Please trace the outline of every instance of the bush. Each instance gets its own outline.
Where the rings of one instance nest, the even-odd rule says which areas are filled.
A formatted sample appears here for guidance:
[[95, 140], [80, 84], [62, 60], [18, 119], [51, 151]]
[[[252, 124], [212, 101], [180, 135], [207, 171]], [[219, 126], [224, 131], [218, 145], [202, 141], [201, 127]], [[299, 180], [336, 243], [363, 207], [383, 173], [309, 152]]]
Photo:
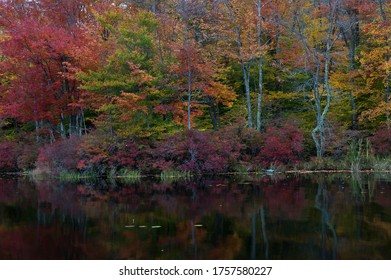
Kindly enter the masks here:
[[373, 136], [368, 139], [372, 142], [372, 146], [376, 154], [381, 156], [390, 155], [391, 153], [391, 129], [387, 129], [389, 128], [383, 126], [378, 129]]
[[53, 173], [58, 175], [63, 171], [73, 172], [77, 171], [78, 157], [78, 150], [80, 142], [80, 137], [73, 136], [69, 139], [53, 142], [55, 143], [45, 145], [39, 149], [39, 153], [37, 163], [37, 169], [43, 171]]
[[119, 167], [120, 168], [124, 168], [132, 170], [137, 168], [140, 163], [142, 153], [139, 149], [139, 144], [134, 141], [129, 139], [125, 141], [125, 142], [121, 144], [117, 144], [116, 149], [110, 149], [112, 150], [111, 154], [109, 151], [109, 162], [111, 167], [115, 168]]
[[18, 145], [17, 150], [17, 166], [19, 170], [31, 170], [35, 168], [36, 166], [37, 161], [39, 153], [39, 147], [36, 143], [26, 141], [28, 142], [22, 142]]
[[277, 122], [275, 126], [271, 126], [267, 128], [266, 132], [263, 133], [263, 147], [259, 153], [258, 160], [264, 167], [268, 167], [272, 164], [281, 165], [294, 164], [298, 162], [300, 158], [300, 154], [304, 151], [304, 138], [303, 133], [299, 127], [292, 121], [283, 123], [279, 123]]
[[86, 174], [96, 174], [97, 176], [101, 176], [107, 173], [110, 165], [110, 159], [109, 155], [115, 153], [117, 146], [109, 143], [104, 135], [89, 134], [83, 137], [82, 138], [79, 146], [77, 151], [78, 161], [76, 166], [79, 171]]
[[197, 173], [205, 172], [210, 173], [225, 171], [229, 170], [230, 167], [237, 162], [240, 154], [241, 145], [236, 138], [227, 137], [222, 131], [212, 132], [202, 132], [194, 130], [187, 130], [187, 131], [174, 134], [164, 139], [153, 152], [155, 162], [154, 167], [163, 171], [168, 170], [167, 166], [171, 168], [176, 168], [182, 171], [189, 171]]
[[0, 171], [4, 172], [17, 171], [17, 159], [16, 148], [16, 144], [11, 142], [3, 142], [1, 143], [0, 144]]

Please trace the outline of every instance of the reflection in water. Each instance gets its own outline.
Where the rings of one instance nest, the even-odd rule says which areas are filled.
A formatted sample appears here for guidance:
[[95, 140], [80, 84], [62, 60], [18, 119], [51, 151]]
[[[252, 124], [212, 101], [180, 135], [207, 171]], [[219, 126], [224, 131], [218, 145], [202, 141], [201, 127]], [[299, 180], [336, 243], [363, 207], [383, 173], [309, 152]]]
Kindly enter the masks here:
[[327, 228], [330, 231], [332, 240], [332, 251], [331, 258], [336, 260], [337, 242], [337, 236], [333, 225], [330, 216], [329, 209], [328, 211], [329, 205], [329, 200], [327, 188], [323, 178], [320, 178], [318, 184], [318, 188], [315, 200], [315, 208], [319, 210], [321, 214], [321, 251], [322, 259], [330, 259], [327, 248], [328, 234]]
[[349, 173], [335, 175], [260, 177], [200, 178], [187, 182], [161, 183], [151, 178], [134, 184], [101, 181], [89, 183], [67, 183], [55, 181], [30, 181], [24, 178], [10, 179], [0, 178], [0, 259], [391, 259], [391, 177]]
[[262, 231], [264, 246], [264, 259], [269, 259], [269, 246], [268, 239], [266, 231], [265, 213], [264, 207], [261, 207], [260, 211], [261, 221]]
[[267, 234], [266, 230], [265, 213], [264, 207], [263, 206], [257, 211], [253, 212], [251, 219], [252, 223], [252, 234], [251, 259], [257, 259], [257, 244], [256, 246], [257, 240], [257, 218], [258, 214], [261, 222], [261, 225], [260, 230], [262, 234], [262, 238], [263, 242], [264, 252], [263, 256], [260, 257], [264, 259], [269, 259], [269, 247]]

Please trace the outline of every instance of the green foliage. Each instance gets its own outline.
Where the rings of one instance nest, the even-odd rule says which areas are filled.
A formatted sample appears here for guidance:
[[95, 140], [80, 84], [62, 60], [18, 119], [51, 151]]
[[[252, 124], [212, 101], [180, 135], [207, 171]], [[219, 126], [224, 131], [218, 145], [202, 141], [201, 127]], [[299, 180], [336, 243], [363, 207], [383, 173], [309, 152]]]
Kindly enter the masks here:
[[347, 156], [348, 159], [351, 163], [351, 170], [355, 172], [357, 172], [360, 170], [361, 166], [361, 162], [363, 150], [363, 143], [362, 139], [361, 139], [353, 141], [350, 145], [349, 148], [349, 150]]
[[140, 171], [138, 170], [121, 169], [121, 170], [114, 175], [111, 175], [111, 178], [114, 179], [118, 179], [123, 182], [128, 183], [135, 183], [140, 182], [141, 176], [142, 176]]
[[161, 182], [162, 181], [168, 183], [170, 183], [178, 181], [188, 181], [190, 180], [192, 175], [190, 171], [185, 171], [167, 170], [163, 170], [160, 175]]
[[[266, 160], [268, 147], [273, 147], [279, 158], [289, 155], [291, 149], [277, 146], [290, 137], [281, 136], [277, 142], [272, 139], [275, 120], [300, 119], [300, 128], [304, 137], [299, 159], [308, 163], [297, 163], [296, 169], [347, 169], [356, 172], [363, 170], [386, 170], [390, 168], [388, 158], [374, 157], [389, 155], [389, 133], [381, 126], [390, 121], [390, 40], [389, 21], [380, 11], [380, 2], [375, 5], [369, 1], [329, 1], [329, 5], [321, 5], [319, 1], [268, 1], [262, 9], [261, 40], [264, 44], [260, 49], [257, 45], [256, 25], [257, 17], [253, 1], [230, 1], [235, 19], [230, 18], [223, 1], [212, 1], [202, 5], [200, 1], [182, 1], [182, 7], [177, 0], [159, 1], [155, 14], [145, 9], [149, 4], [133, 4], [140, 1], [131, 1], [125, 5], [92, 1], [79, 1], [87, 7], [75, 24], [68, 22], [60, 10], [49, 11], [48, 0], [31, 7], [31, 13], [13, 14], [19, 1], [4, 1], [0, 4], [6, 14], [0, 21], [0, 143], [7, 143], [2, 150], [3, 165], [14, 170], [51, 169], [65, 178], [79, 177], [76, 172], [96, 172], [100, 177], [119, 170], [124, 177], [136, 178], [141, 175], [132, 170], [151, 171], [163, 154], [170, 150], [175, 141], [159, 150], [161, 142], [183, 131], [187, 116], [188, 74], [189, 69], [192, 97], [190, 108], [194, 126], [206, 136], [198, 142], [198, 156], [204, 152], [208, 162], [216, 162], [216, 158], [209, 158], [214, 150], [221, 157], [230, 159], [224, 170], [255, 171], [262, 165], [253, 159], [264, 157], [264, 168], [279, 161], [274, 159]], [[326, 106], [325, 58], [329, 23], [334, 45], [330, 53], [330, 82], [332, 97], [330, 106], [319, 133], [326, 138], [324, 159], [313, 159], [316, 148], [311, 137], [312, 130], [322, 116], [313, 113]], [[263, 89], [261, 134], [246, 126], [247, 108], [242, 65], [248, 67], [251, 107], [256, 109], [259, 87], [259, 55], [263, 58], [262, 75]], [[86, 125], [78, 135], [85, 134], [80, 145], [70, 146], [63, 138], [71, 138], [72, 130], [82, 115]], [[131, 152], [124, 143], [130, 139], [135, 139], [144, 145], [143, 163], [136, 162], [134, 154], [140, 150], [137, 145]], [[355, 12], [356, 38], [352, 62], [350, 54], [352, 30], [343, 30]], [[190, 148], [184, 139], [181, 154], [187, 165]], [[175, 171], [161, 175], [168, 178], [184, 177]], [[330, 6], [336, 5], [334, 21], [330, 22]], [[383, 11], [390, 12], [390, 1], [382, 1]], [[352, 115], [357, 113], [357, 127], [352, 127]], [[225, 141], [232, 146], [230, 152], [223, 151]], [[238, 38], [233, 22], [241, 29]], [[316, 97], [313, 90], [318, 87], [320, 96]], [[320, 75], [316, 76], [316, 67], [319, 63]], [[152, 156], [157, 162], [147, 162]], [[258, 111], [252, 110], [254, 120]], [[374, 152], [372, 151], [369, 139], [373, 142]], [[37, 160], [39, 150], [42, 157]], [[123, 164], [125, 157], [129, 165]]]

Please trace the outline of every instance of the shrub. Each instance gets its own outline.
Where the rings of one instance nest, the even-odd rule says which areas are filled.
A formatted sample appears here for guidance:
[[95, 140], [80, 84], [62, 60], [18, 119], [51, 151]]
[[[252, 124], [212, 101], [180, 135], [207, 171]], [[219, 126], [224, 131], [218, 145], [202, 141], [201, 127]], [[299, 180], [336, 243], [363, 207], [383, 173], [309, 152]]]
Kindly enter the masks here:
[[202, 132], [194, 130], [187, 130], [187, 131], [174, 134], [164, 139], [153, 152], [155, 164], [155, 168], [162, 170], [168, 170], [167, 166], [173, 167], [183, 171], [189, 171], [199, 173], [203, 172], [212, 173], [228, 170], [232, 164], [236, 162], [240, 154], [241, 145], [236, 140], [226, 136], [221, 131], [213, 132]]
[[12, 171], [16, 171], [17, 169], [17, 155], [15, 150], [16, 148], [16, 144], [11, 142], [4, 142], [0, 143], [0, 171], [7, 172]]
[[26, 142], [23, 141], [18, 145], [17, 150], [17, 165], [18, 169], [23, 170], [31, 170], [35, 168], [36, 166], [37, 160], [39, 153], [39, 148], [38, 144], [34, 143]]
[[117, 145], [116, 149], [108, 149], [113, 151], [112, 152], [109, 158], [109, 162], [112, 167], [123, 167], [129, 169], [134, 169], [137, 167], [138, 163], [139, 157], [141, 153], [138, 148], [138, 144], [134, 141], [130, 140], [126, 140], [122, 145]]
[[260, 152], [258, 158], [259, 162], [265, 167], [272, 165], [270, 164], [285, 165], [299, 162], [300, 156], [304, 149], [304, 138], [303, 133], [299, 127], [292, 121], [283, 123], [276, 123], [275, 127], [274, 125], [267, 128], [266, 132], [263, 133], [263, 147]]
[[38, 170], [45, 171], [59, 175], [62, 171], [77, 171], [78, 157], [78, 150], [81, 138], [74, 136], [69, 139], [57, 141], [51, 144], [45, 145], [39, 149], [39, 153], [37, 162], [37, 166]]
[[369, 138], [372, 144], [373, 149], [374, 149], [376, 154], [384, 156], [386, 155], [390, 155], [391, 153], [391, 129], [387, 129], [389, 128], [383, 126], [378, 129], [373, 136]]
[[109, 165], [110, 159], [109, 154], [112, 153], [114, 154], [117, 148], [114, 144], [109, 145], [107, 139], [102, 135], [90, 134], [83, 137], [82, 138], [77, 150], [78, 161], [76, 166], [79, 171], [83, 173], [90, 174], [94, 173], [98, 176], [102, 176], [107, 172]]

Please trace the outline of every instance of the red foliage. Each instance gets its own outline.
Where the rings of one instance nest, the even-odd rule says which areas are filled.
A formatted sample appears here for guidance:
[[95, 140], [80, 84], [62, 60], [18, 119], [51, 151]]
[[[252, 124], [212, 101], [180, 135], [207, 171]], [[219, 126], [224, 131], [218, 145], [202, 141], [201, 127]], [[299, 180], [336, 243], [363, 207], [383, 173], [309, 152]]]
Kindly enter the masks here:
[[141, 153], [139, 150], [138, 145], [135, 141], [129, 140], [128, 139], [120, 148], [116, 149], [115, 153], [111, 156], [110, 157], [110, 163], [114, 166], [125, 167], [129, 169], [134, 169], [136, 168], [138, 164], [140, 159]]
[[61, 141], [57, 141], [52, 144], [46, 145], [39, 149], [39, 154], [37, 162], [37, 168], [43, 171], [45, 170], [57, 173], [63, 170], [71, 171], [75, 171], [77, 169], [78, 157], [78, 149], [80, 142], [80, 137], [74, 137]]
[[280, 125], [279, 124], [267, 128], [266, 132], [263, 133], [264, 138], [264, 142], [263, 147], [257, 159], [266, 167], [273, 163], [285, 165], [290, 163], [294, 163], [299, 160], [300, 156], [304, 149], [304, 137], [302, 132], [296, 124], [292, 122], [288, 122]]
[[[91, 134], [83, 137], [78, 149], [78, 155], [77, 170], [84, 172], [96, 172], [99, 176], [105, 173], [107, 168], [109, 165], [109, 154], [110, 148], [105, 139], [102, 135]], [[116, 150], [113, 146], [111, 150]]]
[[391, 130], [386, 127], [380, 127], [375, 133], [372, 137], [368, 138], [371, 142], [376, 154], [381, 155], [389, 155], [391, 152]]
[[34, 142], [32, 142], [24, 140], [25, 141], [21, 141], [17, 148], [17, 165], [18, 169], [23, 170], [31, 170], [35, 167], [37, 160], [39, 152], [39, 150], [38, 145]]
[[17, 158], [15, 150], [16, 146], [16, 144], [11, 142], [3, 142], [1, 143], [0, 144], [0, 170], [3, 171], [13, 171], [17, 170]]
[[[2, 96], [0, 103], [0, 117], [11, 117], [23, 122], [47, 120], [54, 124], [59, 122], [60, 115], [66, 116], [77, 113], [81, 91], [78, 87], [77, 72], [94, 69], [99, 64], [99, 44], [88, 29], [79, 21], [77, 25], [75, 20], [82, 20], [82, 16], [87, 14], [76, 12], [85, 1], [71, 0], [73, 1], [61, 1], [56, 4], [51, 1], [41, 1], [27, 4], [25, 12], [19, 11], [17, 1], [9, 1], [3, 5], [8, 11], [0, 21], [4, 35], [0, 43], [1, 52], [4, 57], [0, 62], [0, 75], [10, 76], [9, 82], [0, 85]], [[72, 22], [68, 21], [72, 18]]]
[[238, 141], [234, 138], [225, 137], [224, 133], [218, 132], [212, 133], [202, 132], [194, 130], [187, 130], [187, 131], [175, 134], [166, 138], [154, 152], [154, 156], [158, 159], [155, 162], [154, 167], [165, 171], [169, 167], [176, 166], [179, 170], [198, 172], [215, 172], [228, 170], [232, 164], [236, 162], [239, 157], [241, 146]]

